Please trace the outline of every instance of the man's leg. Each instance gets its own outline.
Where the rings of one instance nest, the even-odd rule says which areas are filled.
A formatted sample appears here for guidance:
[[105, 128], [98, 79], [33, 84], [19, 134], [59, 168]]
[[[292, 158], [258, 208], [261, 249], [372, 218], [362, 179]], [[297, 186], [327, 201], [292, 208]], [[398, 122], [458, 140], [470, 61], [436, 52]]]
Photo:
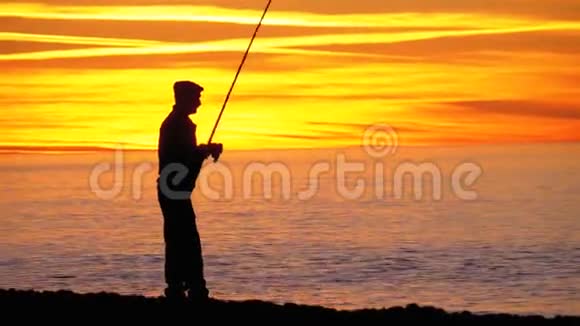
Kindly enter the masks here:
[[186, 285], [188, 288], [188, 296], [194, 300], [204, 300], [208, 298], [209, 292], [206, 286], [206, 283], [204, 275], [204, 264], [201, 241], [197, 226], [196, 216], [191, 201], [188, 201], [188, 219], [190, 223], [189, 229], [188, 254], [188, 266], [189, 266], [186, 277]]
[[180, 263], [181, 257], [179, 245], [173, 241], [169, 240], [170, 241], [166, 241], [165, 248], [165, 279], [167, 286], [165, 290], [165, 294], [167, 297], [178, 298], [184, 298], [185, 285], [184, 284], [180, 266], [181, 262]]
[[173, 200], [160, 196], [159, 201], [163, 215], [164, 223], [163, 228], [165, 247], [165, 262], [164, 267], [165, 277], [165, 281], [167, 285], [165, 292], [166, 297], [171, 298], [184, 298], [185, 285], [184, 282], [185, 280], [183, 270], [183, 248], [186, 243], [185, 238], [183, 209], [183, 205], [179, 201]]

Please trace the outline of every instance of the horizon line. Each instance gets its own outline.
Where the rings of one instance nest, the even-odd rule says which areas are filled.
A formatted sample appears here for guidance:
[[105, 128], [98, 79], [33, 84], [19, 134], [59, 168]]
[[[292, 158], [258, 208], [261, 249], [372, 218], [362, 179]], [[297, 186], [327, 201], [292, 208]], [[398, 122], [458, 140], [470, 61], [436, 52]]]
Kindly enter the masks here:
[[[45, 146], [41, 146], [35, 145], [31, 146], [21, 145], [0, 145], [0, 155], [7, 154], [59, 154], [82, 153], [90, 153], [111, 152], [121, 150], [128, 152], [156, 152], [158, 148], [122, 147], [124, 148], [103, 146], [53, 146], [49, 145]], [[576, 143], [580, 144], [580, 140], [547, 140], [543, 141], [507, 141], [485, 142], [450, 142], [403, 145], [399, 144], [398, 147], [403, 148], [418, 148], [441, 147], [463, 147], [468, 146], [521, 145], [563, 144], [572, 144]], [[267, 151], [290, 150], [323, 150], [338, 149], [357, 148], [363, 146], [361, 143], [357, 145], [309, 147], [282, 147], [260, 148], [245, 148], [229, 149], [228, 151], [242, 152], [253, 151]]]

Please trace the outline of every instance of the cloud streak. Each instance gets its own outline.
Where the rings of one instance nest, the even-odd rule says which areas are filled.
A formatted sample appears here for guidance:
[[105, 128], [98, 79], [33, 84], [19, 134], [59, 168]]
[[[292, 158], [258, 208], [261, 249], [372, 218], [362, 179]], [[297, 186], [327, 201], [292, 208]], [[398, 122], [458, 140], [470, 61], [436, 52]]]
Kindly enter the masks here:
[[[575, 0], [475, 0], [468, 1], [452, 0], [427, 1], [421, 0], [393, 0], [389, 1], [379, 0], [352, 1], [346, 0], [319, 0], [315, 1], [299, 0], [278, 0], [272, 4], [273, 11], [295, 11], [330, 14], [360, 13], [365, 14], [381, 12], [399, 13], [412, 12], [447, 12], [501, 14], [536, 17], [553, 19], [570, 18], [577, 18], [580, 8], [580, 4]], [[201, 6], [216, 6], [237, 9], [250, 9], [263, 8], [265, 0], [201, 0], [195, 2]], [[162, 4], [176, 6], [190, 5], [192, 1], [184, 0], [100, 0], [99, 3], [104, 6], [118, 5], [123, 6], [139, 4], [145, 6], [158, 5]], [[35, 3], [54, 6], [70, 5], [71, 0], [36, 0]], [[75, 6], [94, 6], [94, 0], [74, 0]]]
[[38, 34], [20, 33], [0, 32], [0, 41], [38, 42], [39, 43], [66, 44], [90, 45], [124, 47], [140, 47], [153, 46], [161, 44], [163, 42], [144, 40], [109, 38], [92, 37], [80, 36], [60, 35]]
[[[66, 6], [51, 6], [31, 3], [17, 4], [0, 4], [0, 17], [10, 17], [49, 20], [69, 20], [120, 21], [156, 21], [225, 23], [248, 25], [256, 25], [261, 14], [261, 10], [234, 9], [210, 6]], [[264, 26], [317, 27], [375, 27], [432, 27], [443, 28], [447, 26], [466, 28], [492, 28], [496, 26], [507, 26], [514, 27], [530, 20], [508, 16], [493, 16], [477, 13], [450, 13], [446, 12], [432, 13], [411, 12], [399, 13], [389, 13], [381, 11], [373, 14], [336, 14], [332, 15], [299, 11], [272, 11], [263, 21]]]
[[472, 111], [478, 114], [490, 114], [511, 115], [529, 117], [549, 118], [569, 120], [567, 119], [580, 120], [580, 105], [577, 103], [569, 103], [571, 104], [552, 102], [544, 102], [520, 100], [489, 100], [487, 101], [464, 101], [445, 103], [444, 104], [467, 111]]
[[[332, 55], [334, 51], [314, 50], [304, 50], [299, 47], [334, 45], [348, 45], [364, 43], [369, 44], [391, 44], [403, 42], [418, 41], [440, 38], [476, 36], [481, 35], [497, 35], [526, 32], [562, 30], [580, 30], [580, 23], [569, 22], [547, 23], [542, 25], [508, 28], [449, 31], [435, 31], [390, 33], [340, 34], [288, 37], [271, 37], [255, 45], [253, 51], [259, 53], [271, 53]], [[28, 34], [1, 33], [0, 37], [10, 40], [19, 37], [25, 40], [34, 40], [41, 41], [86, 44], [124, 45], [129, 44], [139, 47], [77, 49], [18, 54], [10, 54], [0, 55], [0, 60], [40, 60], [60, 58], [71, 58], [97, 56], [141, 55], [156, 54], [215, 52], [241, 52], [245, 49], [246, 39], [237, 39], [189, 44], [163, 44], [159, 42], [148, 42], [140, 40], [122, 40], [66, 36], [55, 36]]]

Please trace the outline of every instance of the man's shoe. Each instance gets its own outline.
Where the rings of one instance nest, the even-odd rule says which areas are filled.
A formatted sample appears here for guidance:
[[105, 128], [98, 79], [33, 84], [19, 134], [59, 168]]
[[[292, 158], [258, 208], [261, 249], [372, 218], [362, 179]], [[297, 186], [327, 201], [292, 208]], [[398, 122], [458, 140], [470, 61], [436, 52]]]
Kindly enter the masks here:
[[167, 299], [167, 300], [175, 302], [182, 302], [186, 300], [185, 292], [181, 289], [171, 288], [166, 288], [164, 292]]
[[191, 302], [195, 304], [199, 304], [203, 305], [208, 303], [210, 299], [207, 291], [202, 292], [189, 290], [187, 294], [187, 299]]

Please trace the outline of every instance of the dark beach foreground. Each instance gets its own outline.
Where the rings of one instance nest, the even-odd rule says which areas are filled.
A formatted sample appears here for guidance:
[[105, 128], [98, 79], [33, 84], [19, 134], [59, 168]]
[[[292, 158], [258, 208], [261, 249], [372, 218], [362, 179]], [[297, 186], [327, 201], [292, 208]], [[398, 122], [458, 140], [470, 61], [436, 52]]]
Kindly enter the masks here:
[[506, 323], [512, 325], [580, 325], [580, 316], [560, 316], [548, 317], [537, 315], [485, 314], [475, 314], [468, 312], [449, 312], [438, 308], [411, 304], [404, 307], [394, 307], [382, 309], [339, 310], [318, 306], [311, 306], [288, 303], [282, 304], [253, 300], [241, 301], [231, 301], [211, 299], [208, 303], [201, 305], [190, 302], [169, 302], [163, 297], [125, 296], [113, 293], [80, 294], [68, 291], [41, 291], [7, 290], [1, 289], [0, 294], [0, 302], [5, 318], [11, 314], [18, 317], [20, 322], [23, 318], [39, 318], [45, 321], [52, 319], [59, 322], [68, 319], [83, 322], [93, 319], [127, 317], [131, 320], [150, 318], [167, 318], [171, 316], [188, 320], [214, 323], [222, 320], [229, 323], [232, 318], [235, 323], [265, 321], [280, 321], [301, 322], [313, 321], [367, 323], [409, 324], [415, 321], [421, 325], [492, 325], [496, 323]]

